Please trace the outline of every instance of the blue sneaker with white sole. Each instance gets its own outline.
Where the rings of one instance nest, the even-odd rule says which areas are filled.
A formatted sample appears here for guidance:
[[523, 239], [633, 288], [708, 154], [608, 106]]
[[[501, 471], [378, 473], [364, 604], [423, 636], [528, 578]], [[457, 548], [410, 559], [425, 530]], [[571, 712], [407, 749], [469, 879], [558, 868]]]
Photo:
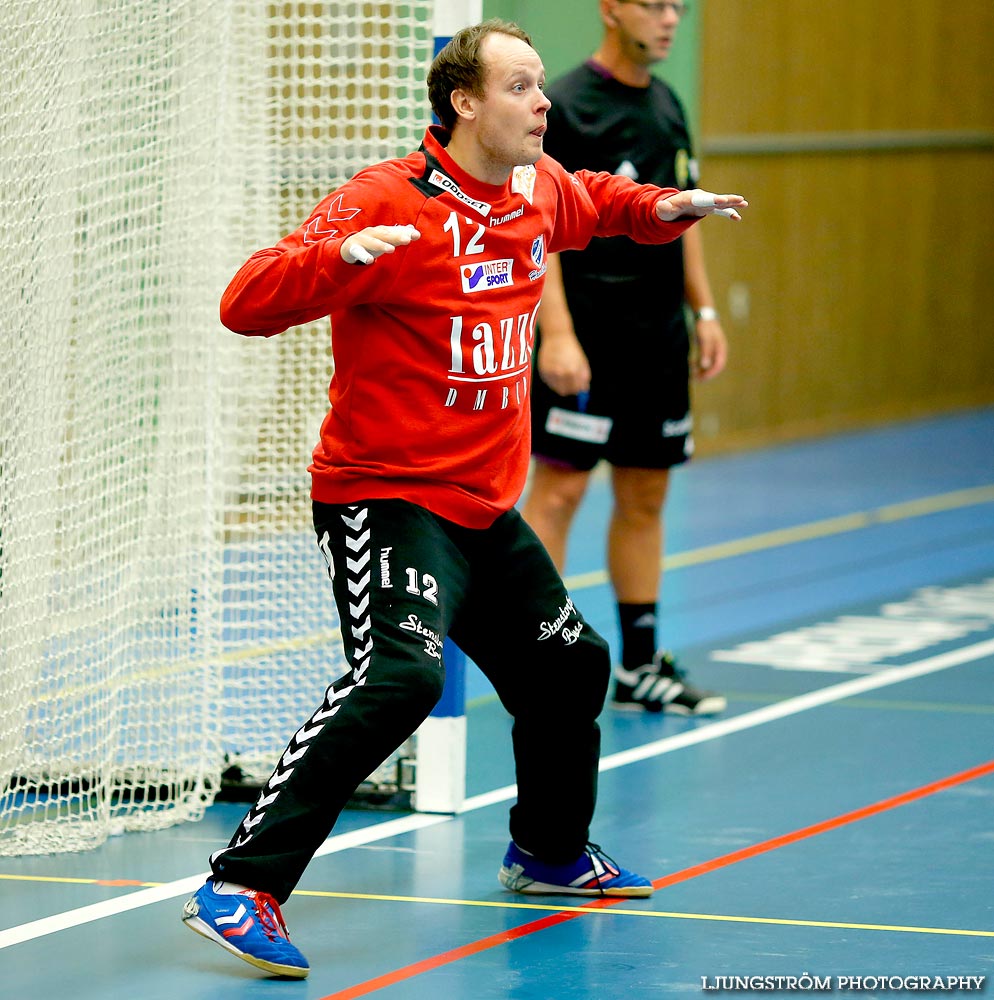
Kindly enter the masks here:
[[248, 963], [275, 976], [303, 979], [309, 974], [309, 965], [305, 957], [291, 942], [277, 901], [269, 894], [247, 889], [230, 895], [214, 892], [214, 880], [210, 878], [184, 905], [182, 920], [189, 928], [214, 942]]
[[598, 845], [588, 844], [583, 854], [573, 864], [559, 865], [546, 864], [521, 849], [512, 841], [509, 846], [498, 876], [501, 883], [511, 891], [528, 894], [562, 894], [584, 896], [645, 897], [652, 895], [654, 889], [650, 881], [619, 866], [603, 852]]

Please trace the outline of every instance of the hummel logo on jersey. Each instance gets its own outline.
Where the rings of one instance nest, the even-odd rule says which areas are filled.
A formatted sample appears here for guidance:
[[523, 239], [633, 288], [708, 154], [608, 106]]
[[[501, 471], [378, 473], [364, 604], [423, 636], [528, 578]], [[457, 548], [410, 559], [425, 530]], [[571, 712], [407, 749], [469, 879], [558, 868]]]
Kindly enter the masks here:
[[490, 227], [495, 227], [504, 223], [521, 217], [524, 213], [524, 207], [523, 205], [515, 210], [499, 217], [491, 217], [488, 223]]
[[330, 203], [327, 213], [323, 216], [319, 215], [309, 221], [305, 229], [304, 240], [305, 246], [337, 235], [338, 229], [336, 223], [351, 221], [362, 210], [358, 208], [346, 208], [343, 203], [344, 194], [340, 194]]
[[463, 266], [460, 271], [463, 291], [469, 293], [510, 286], [514, 284], [512, 275], [513, 259], [504, 259], [482, 262], [478, 264]]

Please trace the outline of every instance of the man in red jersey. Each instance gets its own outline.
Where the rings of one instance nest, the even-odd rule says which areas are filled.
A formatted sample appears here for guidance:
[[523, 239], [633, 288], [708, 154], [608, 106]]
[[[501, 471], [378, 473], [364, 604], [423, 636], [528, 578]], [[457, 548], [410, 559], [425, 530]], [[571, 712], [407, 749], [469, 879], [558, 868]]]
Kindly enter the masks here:
[[310, 467], [316, 536], [329, 565], [350, 670], [329, 687], [323, 702], [292, 738], [278, 766], [228, 845], [211, 857], [212, 878], [185, 904], [184, 920], [193, 929], [270, 974], [304, 978], [309, 963], [288, 938], [280, 909], [357, 786], [419, 727], [442, 693], [442, 642], [449, 635], [484, 671], [511, 715], [519, 797], [510, 812], [511, 841], [498, 877], [513, 892], [647, 897], [651, 882], [616, 865], [587, 841], [595, 803], [599, 748], [598, 722], [611, 672], [607, 644], [578, 613], [545, 549], [514, 509], [529, 465], [529, 365], [548, 252], [583, 246], [595, 235], [626, 234], [645, 243], [673, 240], [704, 215], [720, 212], [736, 217], [743, 198], [644, 186], [610, 174], [568, 173], [541, 151], [547, 110], [542, 62], [520, 27], [493, 19], [458, 33], [436, 58], [428, 75], [429, 98], [441, 125], [430, 128], [420, 149], [406, 157], [370, 166], [323, 200], [301, 228], [243, 264], [221, 299], [221, 321], [239, 334], [268, 336], [330, 314], [335, 362], [328, 409]]

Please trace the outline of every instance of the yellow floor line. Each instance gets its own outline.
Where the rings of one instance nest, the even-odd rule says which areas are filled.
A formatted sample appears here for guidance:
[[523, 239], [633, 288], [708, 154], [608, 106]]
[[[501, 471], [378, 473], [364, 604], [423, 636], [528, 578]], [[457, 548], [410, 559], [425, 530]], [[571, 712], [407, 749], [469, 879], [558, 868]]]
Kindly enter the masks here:
[[969, 929], [920, 927], [915, 926], [757, 917], [751, 916], [689, 913], [685, 912], [625, 909], [619, 905], [603, 908], [503, 901], [466, 900], [438, 898], [296, 890], [293, 895], [312, 897], [427, 904], [456, 905], [474, 907], [531, 910], [570, 913], [620, 915], [657, 918], [820, 928], [858, 930], [994, 938], [994, 931]]
[[[671, 919], [802, 927], [994, 938], [994, 931], [958, 928], [940, 928], [899, 925], [775, 918], [719, 914], [703, 914], [671, 911], [633, 910], [616, 905], [606, 908], [549, 904], [404, 896], [308, 890], [295, 890], [293, 895], [304, 897], [402, 903], [447, 905], [514, 910], [530, 910], [598, 915], [619, 915]], [[165, 884], [160, 882], [25, 875], [0, 873], [0, 880], [119, 887], [125, 886], [154, 887]]]
[[[880, 524], [887, 524], [959, 508], [994, 502], [994, 484], [941, 494], [757, 534], [666, 556], [661, 560], [661, 569], [668, 570], [706, 563], [792, 544], [846, 533]], [[565, 582], [568, 589], [572, 591], [607, 583], [609, 579], [606, 569], [566, 577]]]

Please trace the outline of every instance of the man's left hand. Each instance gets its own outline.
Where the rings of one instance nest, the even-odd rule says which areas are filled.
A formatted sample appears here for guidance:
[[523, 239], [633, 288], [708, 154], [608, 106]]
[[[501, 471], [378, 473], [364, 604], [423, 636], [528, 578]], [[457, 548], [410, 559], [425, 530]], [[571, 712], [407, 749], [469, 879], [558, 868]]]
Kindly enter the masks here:
[[748, 207], [748, 203], [743, 196], [732, 194], [718, 195], [699, 189], [683, 190], [667, 198], [662, 198], [656, 202], [655, 209], [658, 219], [669, 222], [682, 217], [690, 216], [703, 217], [709, 215], [721, 215], [736, 221], [741, 221], [741, 217], [737, 209]]

